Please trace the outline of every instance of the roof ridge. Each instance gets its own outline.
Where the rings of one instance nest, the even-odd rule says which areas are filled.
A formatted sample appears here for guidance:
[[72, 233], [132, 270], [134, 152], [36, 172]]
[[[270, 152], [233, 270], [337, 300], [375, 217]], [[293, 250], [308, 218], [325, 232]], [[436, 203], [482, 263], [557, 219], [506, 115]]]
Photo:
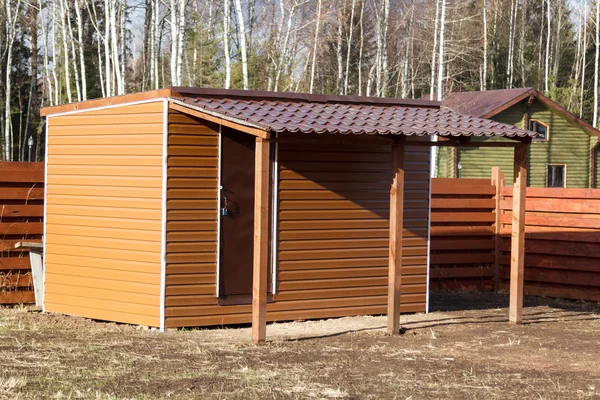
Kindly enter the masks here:
[[171, 87], [172, 97], [178, 94], [183, 97], [203, 96], [212, 97], [222, 97], [251, 98], [254, 100], [264, 99], [265, 100], [287, 100], [308, 102], [315, 103], [331, 103], [338, 104], [342, 103], [351, 104], [372, 104], [380, 106], [384, 106], [388, 105], [395, 106], [441, 108], [441, 102], [422, 99], [412, 99], [381, 97], [365, 96], [352, 96], [285, 92], [242, 90], [190, 87]]

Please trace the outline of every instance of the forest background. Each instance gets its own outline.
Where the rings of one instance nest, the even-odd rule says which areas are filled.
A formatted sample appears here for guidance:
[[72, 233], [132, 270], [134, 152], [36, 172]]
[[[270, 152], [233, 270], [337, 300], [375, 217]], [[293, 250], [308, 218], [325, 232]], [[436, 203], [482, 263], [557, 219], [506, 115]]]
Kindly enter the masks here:
[[0, 0], [0, 160], [42, 160], [44, 152], [44, 122], [38, 114], [41, 107], [173, 86], [195, 86], [350, 95], [440, 99], [449, 92], [524, 87], [534, 87], [579, 116], [598, 126], [598, 96], [600, 3], [587, 0], [186, 0]]

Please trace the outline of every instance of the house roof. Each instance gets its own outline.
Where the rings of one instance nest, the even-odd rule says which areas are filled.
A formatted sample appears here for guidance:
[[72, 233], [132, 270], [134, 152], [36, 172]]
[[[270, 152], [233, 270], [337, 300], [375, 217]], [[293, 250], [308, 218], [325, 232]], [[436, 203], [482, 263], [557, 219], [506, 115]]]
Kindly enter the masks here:
[[[440, 103], [426, 100], [395, 99], [367, 97], [313, 95], [305, 94], [190, 88], [175, 87], [167, 90], [153, 92], [157, 98], [165, 97], [173, 104], [212, 118], [219, 118], [248, 128], [262, 130], [269, 133], [287, 132], [308, 133], [368, 134], [422, 136], [437, 135], [446, 137], [455, 136], [503, 136], [513, 138], [534, 137], [536, 133], [497, 122], [468, 115], [459, 115], [449, 110], [440, 108]], [[50, 115], [60, 112], [90, 108], [82, 102], [79, 106], [72, 105], [43, 109], [41, 115]], [[124, 103], [131, 102], [133, 94], [119, 99], [107, 99], [113, 105], [120, 101]], [[152, 96], [147, 92], [141, 94], [146, 100]]]
[[486, 91], [460, 92], [448, 94], [442, 102], [442, 107], [463, 115], [468, 115], [481, 118], [490, 118], [518, 103], [530, 97], [535, 98], [550, 109], [564, 116], [566, 119], [579, 126], [591, 135], [597, 135], [600, 139], [600, 131], [584, 120], [580, 118], [535, 89], [531, 88], [517, 88], [513, 89], [491, 90]]

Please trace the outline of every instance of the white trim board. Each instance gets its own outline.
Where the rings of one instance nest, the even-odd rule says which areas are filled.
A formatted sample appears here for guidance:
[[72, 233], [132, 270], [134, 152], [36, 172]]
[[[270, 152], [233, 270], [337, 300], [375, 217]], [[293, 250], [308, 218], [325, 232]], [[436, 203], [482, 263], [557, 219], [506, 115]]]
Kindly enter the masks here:
[[165, 313], [166, 291], [166, 236], [167, 214], [167, 172], [168, 150], [168, 121], [169, 109], [167, 100], [163, 98], [163, 123], [162, 176], [162, 199], [161, 232], [161, 252], [160, 259], [161, 263], [160, 300], [160, 330], [162, 333], [165, 329]]
[[[272, 189], [272, 226], [271, 239], [272, 243], [271, 250], [271, 280], [272, 286], [271, 290], [273, 295], [277, 293], [277, 263], [278, 259], [277, 255], [278, 247], [278, 214], [279, 210], [278, 205], [279, 178], [278, 161], [278, 142], [274, 142], [274, 156], [272, 164], [272, 180], [273, 184]], [[276, 133], [276, 140], [278, 136]]]
[[222, 151], [222, 125], [219, 124], [218, 141], [218, 168], [217, 172], [218, 176], [217, 187], [217, 224], [216, 257], [216, 290], [215, 297], [219, 298], [220, 292], [220, 277], [221, 237], [221, 200], [222, 196], [221, 173]]
[[144, 100], [134, 101], [130, 102], [97, 107], [93, 108], [88, 108], [60, 113], [53, 114], [45, 116], [47, 119], [55, 117], [64, 116], [82, 113], [97, 111], [128, 106], [144, 104], [155, 102], [163, 101], [168, 101], [168, 98], [164, 97], [159, 98]]

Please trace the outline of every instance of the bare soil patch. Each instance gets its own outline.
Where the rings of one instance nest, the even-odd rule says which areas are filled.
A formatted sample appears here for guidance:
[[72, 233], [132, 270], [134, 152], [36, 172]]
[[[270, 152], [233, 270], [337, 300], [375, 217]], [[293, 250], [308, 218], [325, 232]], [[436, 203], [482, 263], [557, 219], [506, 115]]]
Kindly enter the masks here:
[[432, 313], [402, 316], [401, 322], [407, 332], [397, 338], [384, 335], [385, 317], [359, 317], [271, 324], [267, 329], [268, 344], [256, 347], [249, 343], [249, 327], [168, 331], [163, 333], [132, 326], [98, 322], [70, 316], [41, 314], [29, 308], [0, 308], [0, 398], [13, 399], [149, 399], [162, 398], [185, 399], [445, 399], [600, 399], [600, 304], [526, 297], [525, 325], [512, 327], [506, 323], [508, 296], [489, 293], [437, 293], [432, 296]]

